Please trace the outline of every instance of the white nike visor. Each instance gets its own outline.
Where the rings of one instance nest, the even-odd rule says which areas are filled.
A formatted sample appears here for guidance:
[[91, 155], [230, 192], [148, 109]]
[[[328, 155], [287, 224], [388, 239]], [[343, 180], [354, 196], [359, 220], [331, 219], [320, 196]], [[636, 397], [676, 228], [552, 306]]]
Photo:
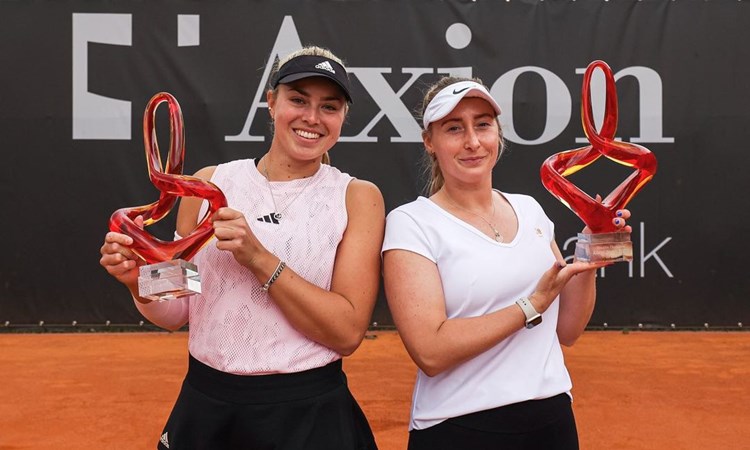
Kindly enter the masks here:
[[450, 114], [462, 99], [468, 97], [475, 97], [484, 99], [492, 106], [497, 116], [501, 114], [501, 108], [484, 86], [473, 81], [462, 81], [449, 85], [437, 93], [429, 103], [423, 115], [423, 126], [425, 130], [428, 128], [429, 124], [445, 117]]

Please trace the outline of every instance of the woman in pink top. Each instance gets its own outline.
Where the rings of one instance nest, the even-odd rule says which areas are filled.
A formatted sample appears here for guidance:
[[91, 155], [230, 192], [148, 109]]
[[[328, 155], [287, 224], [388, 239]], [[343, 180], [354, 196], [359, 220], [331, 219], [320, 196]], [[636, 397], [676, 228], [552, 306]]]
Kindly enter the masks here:
[[[200, 170], [195, 175], [218, 184], [227, 197], [229, 207], [218, 210], [213, 221], [216, 240], [203, 248], [194, 259], [201, 271], [203, 293], [165, 302], [150, 302], [137, 295], [138, 258], [129, 248], [133, 241], [126, 235], [111, 232], [106, 235], [100, 263], [109, 273], [128, 287], [141, 314], [157, 325], [174, 331], [189, 322], [189, 367], [183, 387], [158, 444], [159, 449], [225, 448], [280, 449], [373, 449], [377, 447], [366, 419], [348, 389], [340, 360], [358, 347], [366, 332], [376, 298], [380, 269], [379, 253], [384, 230], [384, 201], [377, 186], [342, 173], [328, 164], [328, 151], [336, 144], [351, 101], [348, 77], [341, 60], [324, 48], [306, 47], [281, 60], [271, 72], [267, 103], [275, 134], [268, 152], [258, 160], [240, 160]], [[184, 198], [180, 205], [177, 220], [177, 235], [186, 236], [195, 228], [206, 207], [200, 199]]]

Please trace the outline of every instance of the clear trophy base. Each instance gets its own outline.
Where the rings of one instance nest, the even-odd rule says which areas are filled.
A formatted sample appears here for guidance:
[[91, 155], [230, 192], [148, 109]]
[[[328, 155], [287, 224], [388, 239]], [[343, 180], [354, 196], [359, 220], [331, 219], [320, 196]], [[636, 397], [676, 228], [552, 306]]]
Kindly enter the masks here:
[[200, 277], [195, 264], [182, 260], [173, 260], [160, 263], [141, 266], [139, 270], [138, 286], [140, 297], [154, 301], [166, 301], [193, 294], [201, 293]]
[[575, 256], [577, 260], [587, 262], [610, 262], [631, 261], [633, 258], [633, 252], [632, 243], [630, 239], [630, 233], [622, 232], [616, 232], [612, 233], [605, 233], [591, 234], [579, 233], [575, 251]]

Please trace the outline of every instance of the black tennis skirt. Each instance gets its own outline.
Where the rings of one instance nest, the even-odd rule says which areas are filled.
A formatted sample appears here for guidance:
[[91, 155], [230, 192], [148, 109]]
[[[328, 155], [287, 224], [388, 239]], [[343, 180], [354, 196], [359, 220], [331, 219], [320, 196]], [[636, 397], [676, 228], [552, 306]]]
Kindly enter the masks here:
[[297, 373], [245, 376], [226, 373], [212, 368], [190, 356], [188, 372], [173, 410], [163, 430], [157, 448], [163, 450], [206, 449], [296, 450], [309, 449], [342, 450], [377, 449], [371, 429], [361, 409], [349, 391], [341, 360], [336, 361], [325, 366]]

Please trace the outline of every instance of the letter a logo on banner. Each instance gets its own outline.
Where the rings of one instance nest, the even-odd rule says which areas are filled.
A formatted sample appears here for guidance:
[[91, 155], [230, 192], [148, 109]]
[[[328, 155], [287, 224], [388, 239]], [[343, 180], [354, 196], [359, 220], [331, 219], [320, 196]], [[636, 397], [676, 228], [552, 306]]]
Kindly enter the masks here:
[[239, 134], [225, 136], [225, 141], [243, 141], [260, 142], [264, 141], [264, 136], [256, 136], [250, 135], [250, 128], [259, 107], [267, 108], [267, 103], [265, 99], [266, 86], [274, 61], [302, 48], [301, 42], [292, 17], [286, 15], [279, 30], [267, 64], [265, 68], [260, 82], [242, 130]]

